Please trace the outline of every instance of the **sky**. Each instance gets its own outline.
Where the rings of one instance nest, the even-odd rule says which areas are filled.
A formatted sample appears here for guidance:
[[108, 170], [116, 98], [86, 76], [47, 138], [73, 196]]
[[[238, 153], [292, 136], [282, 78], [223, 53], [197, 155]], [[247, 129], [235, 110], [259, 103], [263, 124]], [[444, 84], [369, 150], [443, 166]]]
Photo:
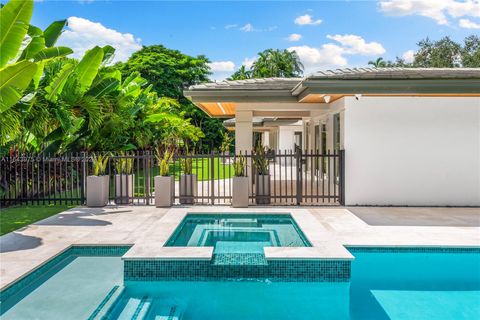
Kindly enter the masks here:
[[192, 55], [204, 54], [211, 60], [212, 80], [223, 80], [243, 65], [250, 66], [259, 52], [269, 48], [295, 50], [305, 67], [305, 74], [326, 69], [367, 66], [368, 61], [381, 57], [392, 60], [398, 56], [410, 61], [418, 41], [427, 37], [435, 40], [447, 35], [458, 42], [472, 34], [480, 34], [480, 0], [447, 0], [309, 1], [119, 1], [111, 0], [107, 1], [91, 0], [54, 1], [44, 0], [35, 2], [32, 24], [44, 28], [54, 20], [68, 19], [68, 26], [57, 44], [72, 47], [75, 57], [81, 57], [86, 50], [96, 45], [111, 45], [116, 48], [115, 61], [124, 61], [143, 46], [158, 44]]

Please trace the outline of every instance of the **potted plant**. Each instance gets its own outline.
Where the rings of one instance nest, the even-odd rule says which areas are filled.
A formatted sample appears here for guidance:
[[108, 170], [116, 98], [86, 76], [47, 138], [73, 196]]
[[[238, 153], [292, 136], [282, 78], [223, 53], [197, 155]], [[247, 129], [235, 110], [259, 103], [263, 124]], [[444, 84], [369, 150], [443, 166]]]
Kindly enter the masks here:
[[115, 178], [115, 200], [117, 204], [127, 204], [132, 202], [133, 198], [134, 180], [135, 176], [133, 173], [133, 169], [134, 159], [129, 154], [122, 152], [116, 160], [115, 163], [115, 169], [116, 173]]
[[193, 174], [193, 153], [189, 153], [188, 150], [186, 154], [181, 160], [181, 166], [183, 173], [180, 177], [180, 204], [194, 204], [197, 193], [197, 178], [196, 174]]
[[220, 147], [220, 149], [222, 156], [222, 162], [223, 164], [227, 163], [227, 158], [230, 154], [230, 149], [233, 141], [233, 137], [227, 132], [226, 131], [223, 135], [223, 138], [222, 143]]
[[155, 201], [155, 207], [171, 207], [173, 203], [174, 189], [174, 177], [170, 175], [170, 164], [173, 157], [174, 152], [170, 150], [166, 149], [162, 154], [159, 149], [157, 149], [156, 156], [158, 162], [159, 168], [159, 175], [154, 177]]
[[263, 146], [259, 145], [254, 149], [253, 162], [256, 171], [255, 192], [255, 198], [257, 204], [270, 204], [270, 182], [269, 165], [269, 161], [266, 154], [266, 150]]
[[248, 194], [249, 179], [246, 173], [246, 160], [244, 156], [240, 155], [235, 160], [233, 163], [233, 167], [234, 175], [232, 183], [232, 207], [239, 208], [248, 207], [249, 201], [249, 192]]
[[106, 154], [92, 154], [91, 158], [92, 162], [93, 171], [93, 175], [87, 176], [87, 189], [86, 200], [87, 206], [92, 207], [102, 207], [108, 204], [109, 196], [109, 176], [105, 174], [106, 169], [108, 162], [109, 156]]

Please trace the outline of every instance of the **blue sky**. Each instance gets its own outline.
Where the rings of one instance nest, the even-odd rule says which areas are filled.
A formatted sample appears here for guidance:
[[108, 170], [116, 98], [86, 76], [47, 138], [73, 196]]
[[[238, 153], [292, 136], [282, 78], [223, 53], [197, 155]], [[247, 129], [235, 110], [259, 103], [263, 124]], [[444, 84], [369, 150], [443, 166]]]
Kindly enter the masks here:
[[68, 18], [69, 24], [59, 43], [73, 48], [77, 56], [81, 56], [85, 50], [97, 44], [101, 45], [110, 44], [117, 48], [116, 60], [124, 60], [143, 45], [161, 44], [192, 55], [205, 54], [212, 62], [213, 79], [221, 79], [231, 74], [243, 64], [250, 65], [257, 53], [267, 48], [275, 48], [297, 50], [308, 73], [319, 69], [364, 66], [378, 56], [393, 60], [397, 56], [410, 58], [409, 50], [416, 49], [416, 42], [425, 37], [436, 39], [447, 35], [459, 41], [469, 34], [480, 34], [480, 0], [425, 0], [343, 1], [274, 1], [260, 2], [252, 1], [196, 2], [178, 1], [43, 1], [35, 2], [33, 24], [46, 28], [50, 21]]

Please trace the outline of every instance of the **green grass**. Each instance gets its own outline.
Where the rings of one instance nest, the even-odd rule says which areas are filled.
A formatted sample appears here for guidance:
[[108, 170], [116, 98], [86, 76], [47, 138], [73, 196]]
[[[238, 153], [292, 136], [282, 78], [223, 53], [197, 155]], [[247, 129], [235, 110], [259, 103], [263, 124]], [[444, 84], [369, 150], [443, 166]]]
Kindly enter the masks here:
[[[193, 174], [197, 174], [197, 181], [207, 181], [212, 179], [211, 160], [210, 158], [206, 158], [202, 159], [193, 159]], [[228, 179], [233, 177], [233, 166], [230, 164], [223, 164], [220, 158], [214, 158], [214, 167], [213, 178], [214, 180], [223, 179]], [[144, 171], [141, 170], [135, 180], [136, 185], [134, 190], [135, 194], [139, 196], [143, 195], [144, 188], [143, 185], [145, 177]], [[181, 168], [180, 161], [177, 161], [170, 166], [170, 175], [174, 176], [176, 181], [179, 181], [180, 175], [184, 173]], [[150, 173], [152, 177], [159, 175], [159, 170], [158, 166], [155, 166]], [[137, 175], [137, 172], [132, 172]]]
[[15, 207], [3, 208], [0, 211], [0, 236], [5, 234], [16, 230], [23, 227], [61, 212], [71, 208], [75, 207], [75, 205], [41, 205], [37, 206], [19, 206]]
[[[193, 174], [197, 174], [197, 181], [212, 180], [211, 159], [209, 158], [204, 158], [202, 159], [193, 159]], [[227, 179], [233, 177], [233, 166], [228, 164], [223, 164], [220, 158], [214, 158], [214, 166], [213, 179], [217, 180], [220, 179]], [[175, 180], [179, 180], [180, 175], [183, 173], [180, 164], [178, 160], [174, 165], [171, 166], [171, 175], [175, 175]], [[158, 175], [158, 166], [155, 171]]]

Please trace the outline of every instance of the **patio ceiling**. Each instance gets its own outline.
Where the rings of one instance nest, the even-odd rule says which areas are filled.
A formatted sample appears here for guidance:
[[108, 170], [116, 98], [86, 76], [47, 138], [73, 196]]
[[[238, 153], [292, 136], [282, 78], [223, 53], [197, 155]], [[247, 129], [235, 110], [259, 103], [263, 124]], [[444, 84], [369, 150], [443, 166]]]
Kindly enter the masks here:
[[235, 111], [248, 109], [262, 113], [253, 114], [259, 116], [273, 116], [272, 112], [285, 112], [285, 117], [303, 117], [299, 112], [317, 109], [343, 97], [359, 94], [366, 96], [480, 96], [480, 68], [356, 68], [352, 69], [341, 69], [318, 72], [304, 78], [267, 78], [217, 82], [195, 85], [184, 91], [184, 95], [190, 99], [200, 108], [212, 117], [225, 118], [235, 117]]

